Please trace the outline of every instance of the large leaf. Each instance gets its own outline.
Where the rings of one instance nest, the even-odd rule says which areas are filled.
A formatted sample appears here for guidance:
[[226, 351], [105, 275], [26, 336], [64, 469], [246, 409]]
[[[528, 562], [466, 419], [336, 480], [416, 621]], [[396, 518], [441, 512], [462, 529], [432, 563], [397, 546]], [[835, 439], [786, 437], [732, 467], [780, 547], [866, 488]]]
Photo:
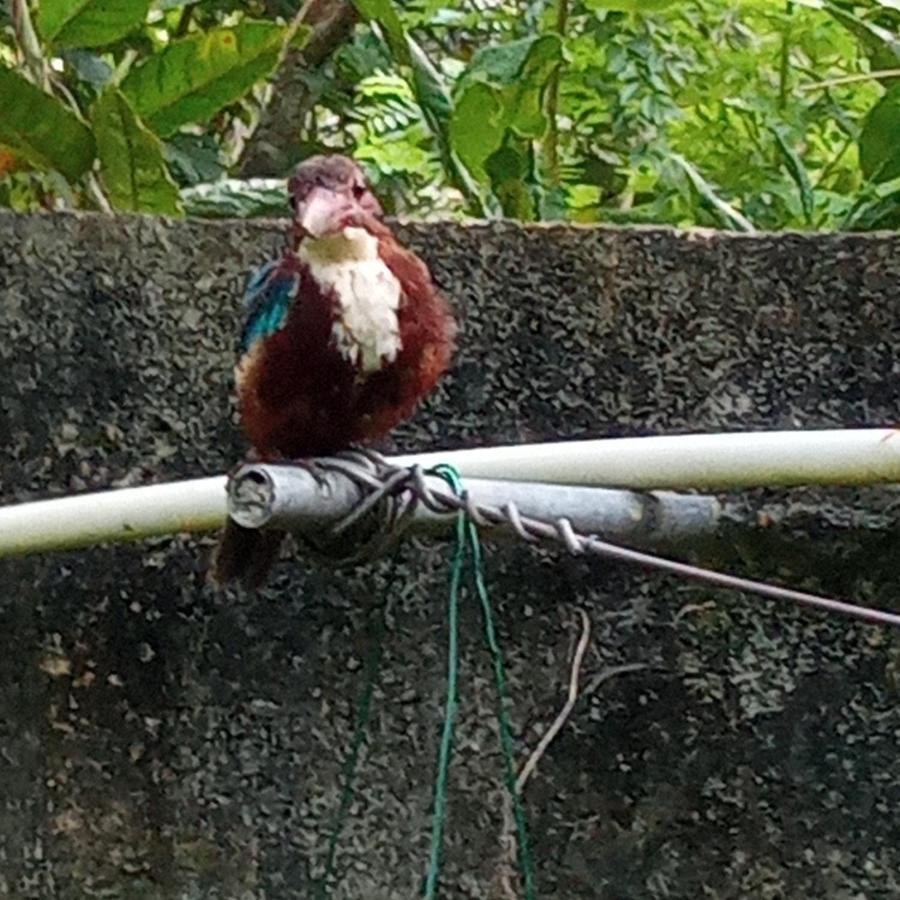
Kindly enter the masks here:
[[887, 181], [900, 176], [900, 83], [890, 88], [866, 116], [859, 140], [860, 165], [866, 178], [879, 182]]
[[544, 89], [551, 74], [560, 63], [562, 50], [560, 38], [552, 34], [513, 42], [479, 51], [458, 81], [455, 103], [450, 122], [450, 133], [453, 146], [465, 165], [482, 181], [488, 176], [485, 167], [487, 159], [501, 147], [508, 131], [521, 138], [540, 138], [545, 132], [548, 125], [542, 102]]
[[0, 65], [0, 141], [0, 146], [17, 158], [37, 168], [60, 171], [69, 181], [74, 181], [90, 167], [95, 155], [94, 140], [89, 129], [61, 102], [43, 92], [16, 72]]
[[37, 17], [37, 25], [45, 41], [58, 48], [67, 47], [93, 47], [102, 46], [115, 42], [142, 24], [147, 16], [150, 0], [40, 0]]
[[277, 63], [287, 31], [284, 27], [268, 23], [245, 21], [233, 27], [218, 28], [173, 42], [132, 70], [122, 84], [122, 90], [137, 114], [160, 136], [168, 136], [184, 124], [207, 121], [224, 107], [238, 99], [258, 81], [270, 74]]
[[450, 131], [453, 147], [463, 161], [479, 179], [484, 180], [486, 175], [484, 167], [489, 156], [501, 146], [505, 127], [504, 106], [490, 85], [477, 82], [471, 85], [456, 101], [451, 118]]
[[188, 215], [212, 218], [246, 218], [262, 216], [284, 216], [288, 210], [286, 187], [283, 179], [224, 179], [211, 183], [198, 184], [182, 190], [181, 194]]
[[100, 165], [100, 174], [112, 206], [122, 210], [166, 214], [181, 214], [178, 190], [167, 169], [160, 140], [137, 117], [123, 94], [112, 87], [104, 93], [93, 107], [92, 118]]

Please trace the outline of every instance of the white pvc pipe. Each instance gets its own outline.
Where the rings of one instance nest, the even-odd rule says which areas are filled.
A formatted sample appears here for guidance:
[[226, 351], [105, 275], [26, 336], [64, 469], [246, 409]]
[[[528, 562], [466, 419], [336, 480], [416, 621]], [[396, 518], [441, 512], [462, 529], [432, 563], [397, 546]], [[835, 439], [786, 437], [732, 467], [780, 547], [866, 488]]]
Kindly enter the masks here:
[[542, 481], [563, 484], [645, 489], [725, 489], [745, 487], [815, 485], [855, 485], [900, 482], [900, 429], [873, 428], [850, 430], [755, 432], [661, 436], [501, 446], [393, 457], [392, 462], [398, 465], [452, 463], [465, 475], [487, 478]]
[[[799, 432], [773, 432], [649, 437], [491, 447], [393, 457], [390, 461], [397, 465], [451, 463], [465, 476], [637, 489], [720, 489], [754, 486], [771, 486], [900, 483], [900, 429], [867, 429]], [[224, 522], [226, 505], [224, 476], [175, 483], [114, 490], [0, 507], [0, 557], [183, 532], [216, 530]]]
[[226, 477], [219, 476], [172, 483], [118, 489], [0, 507], [0, 557], [60, 549], [73, 549], [102, 543], [128, 541], [169, 534], [215, 530], [224, 523], [226, 498]]

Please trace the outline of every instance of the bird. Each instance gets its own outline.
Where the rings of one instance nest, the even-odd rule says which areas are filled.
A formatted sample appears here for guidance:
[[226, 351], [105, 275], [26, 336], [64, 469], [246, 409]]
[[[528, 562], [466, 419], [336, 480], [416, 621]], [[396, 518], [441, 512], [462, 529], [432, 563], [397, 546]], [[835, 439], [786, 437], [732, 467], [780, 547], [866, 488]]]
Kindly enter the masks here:
[[[251, 274], [244, 293], [245, 320], [239, 343], [235, 380], [241, 425], [255, 458], [265, 462], [308, 459], [378, 442], [410, 416], [448, 370], [455, 347], [457, 326], [447, 301], [435, 285], [424, 261], [399, 243], [384, 220], [383, 210], [360, 166], [346, 155], [313, 155], [300, 164], [288, 181], [288, 198], [292, 208], [291, 236], [280, 258], [265, 263]], [[238, 581], [252, 588], [260, 588], [279, 554], [283, 533], [246, 529], [228, 519], [213, 560], [212, 577], [219, 586]]]

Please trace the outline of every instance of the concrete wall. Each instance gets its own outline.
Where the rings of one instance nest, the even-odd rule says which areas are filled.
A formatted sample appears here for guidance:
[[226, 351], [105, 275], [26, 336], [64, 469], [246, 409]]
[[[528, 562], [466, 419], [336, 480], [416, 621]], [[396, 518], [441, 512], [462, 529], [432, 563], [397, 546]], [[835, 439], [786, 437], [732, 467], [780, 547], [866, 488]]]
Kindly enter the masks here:
[[[333, 897], [383, 899], [415, 896], [426, 865], [431, 790], [443, 692], [447, 547], [410, 545], [397, 560], [341, 574], [303, 561], [282, 565], [262, 596], [216, 596], [203, 581], [212, 540], [176, 537], [137, 545], [0, 562], [0, 895], [15, 898], [305, 898], [321, 865], [372, 636], [373, 604], [389, 602], [384, 668], [352, 813], [337, 859], [343, 879]], [[884, 898], [900, 896], [898, 642], [891, 633], [558, 553], [507, 545], [489, 552], [488, 571], [509, 662], [517, 752], [524, 757], [563, 702], [578, 606], [589, 610], [594, 627], [583, 683], [596, 683], [544, 760], [526, 795], [542, 898]], [[464, 322], [457, 365], [438, 395], [395, 439], [402, 449], [593, 435], [894, 423], [900, 409], [900, 236], [768, 236], [442, 224], [404, 227], [403, 234], [428, 260]], [[230, 370], [244, 272], [279, 247], [282, 222], [174, 223], [150, 219], [0, 214], [0, 490], [3, 502], [222, 471], [241, 454], [230, 396]], [[715, 554], [730, 567], [898, 608], [898, 492], [870, 490], [756, 496], [783, 515], [795, 540], [750, 536]], [[474, 603], [463, 614], [462, 704], [453, 774], [443, 897], [485, 898], [496, 867], [502, 793], [490, 674]], [[645, 668], [603, 680], [607, 668], [635, 663]]]

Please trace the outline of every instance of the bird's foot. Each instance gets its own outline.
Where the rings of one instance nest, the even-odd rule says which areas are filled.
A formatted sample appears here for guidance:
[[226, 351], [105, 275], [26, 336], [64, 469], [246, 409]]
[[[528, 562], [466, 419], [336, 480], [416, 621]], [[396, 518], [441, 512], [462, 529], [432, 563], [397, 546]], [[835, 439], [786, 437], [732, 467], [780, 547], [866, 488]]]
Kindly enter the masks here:
[[293, 466], [304, 470], [310, 474], [319, 486], [323, 486], [327, 481], [327, 473], [318, 463], [316, 458], [298, 458], [296, 459], [284, 460], [281, 464]]
[[329, 457], [340, 461], [371, 468], [377, 471], [384, 467], [386, 461], [383, 455], [372, 449], [367, 447], [353, 447], [331, 454]]
[[254, 464], [261, 461], [258, 454], [252, 450], [230, 468], [226, 474], [227, 479], [230, 483], [234, 479], [240, 470], [246, 466]]

